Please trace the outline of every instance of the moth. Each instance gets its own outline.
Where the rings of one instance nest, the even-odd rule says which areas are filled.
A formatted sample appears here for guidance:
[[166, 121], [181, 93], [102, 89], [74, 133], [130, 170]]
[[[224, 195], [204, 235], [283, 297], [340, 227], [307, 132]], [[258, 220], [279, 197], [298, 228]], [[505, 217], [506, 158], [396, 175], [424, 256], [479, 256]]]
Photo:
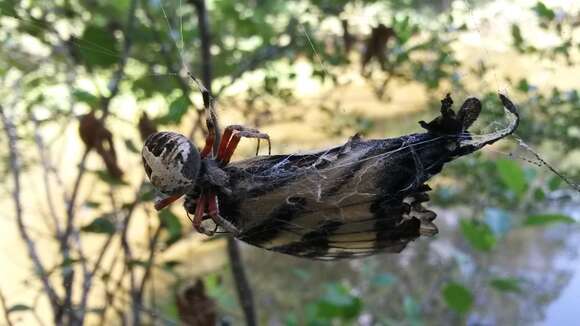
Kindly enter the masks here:
[[[449, 94], [441, 101], [441, 114], [430, 122], [419, 121], [425, 132], [384, 139], [364, 139], [356, 134], [343, 145], [311, 153], [259, 156], [230, 164], [231, 157], [242, 136], [270, 141], [267, 135], [256, 130], [238, 126], [226, 127], [214, 158], [211, 150], [215, 140], [215, 128], [208, 117], [208, 136], [204, 147], [200, 152], [185, 136], [172, 132], [161, 132], [151, 135], [145, 142], [142, 153], [145, 170], [154, 186], [168, 197], [156, 203], [156, 208], [161, 209], [181, 196], [185, 196], [184, 206], [186, 213], [194, 215], [192, 222], [197, 230], [209, 235], [219, 232], [225, 232], [249, 244], [273, 251], [300, 257], [324, 260], [361, 257], [381, 253], [399, 253], [411, 242], [421, 236], [433, 236], [439, 232], [433, 221], [437, 214], [424, 206], [429, 200], [427, 180], [441, 172], [446, 163], [474, 152], [513, 133], [519, 124], [519, 115], [516, 107], [506, 96], [498, 94], [509, 121], [505, 128], [486, 135], [473, 135], [467, 130], [478, 118], [482, 108], [481, 102], [475, 98], [468, 98], [456, 113], [453, 109], [453, 101]], [[213, 104], [208, 92], [204, 92], [204, 105], [211, 109]]]

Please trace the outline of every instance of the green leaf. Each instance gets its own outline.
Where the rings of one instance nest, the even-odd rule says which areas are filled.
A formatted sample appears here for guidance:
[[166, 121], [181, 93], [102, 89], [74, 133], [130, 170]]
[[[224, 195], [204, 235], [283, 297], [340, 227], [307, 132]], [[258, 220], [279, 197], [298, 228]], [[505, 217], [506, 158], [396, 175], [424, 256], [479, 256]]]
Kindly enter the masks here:
[[525, 93], [526, 93], [530, 91], [531, 87], [527, 79], [523, 78], [522, 80], [521, 78], [516, 87], [516, 88], [521, 91]]
[[128, 150], [133, 153], [140, 153], [139, 149], [136, 146], [131, 139], [125, 139], [125, 145]]
[[452, 282], [448, 284], [443, 288], [442, 293], [444, 300], [449, 307], [457, 312], [461, 314], [465, 314], [472, 308], [473, 302], [473, 296], [470, 290], [460, 284]]
[[93, 201], [86, 201], [85, 200], [84, 205], [89, 208], [95, 209], [100, 207], [101, 203]]
[[554, 19], [556, 15], [554, 11], [546, 6], [543, 2], [537, 2], [536, 6], [533, 7], [533, 9], [540, 18], [544, 20], [550, 21]]
[[121, 179], [115, 177], [110, 174], [105, 170], [96, 170], [98, 171], [93, 171], [97, 176], [100, 180], [110, 185], [116, 186], [127, 185], [129, 184], [127, 183]]
[[529, 216], [524, 220], [523, 225], [528, 226], [542, 226], [555, 223], [565, 223], [570, 224], [575, 222], [575, 220], [567, 215], [557, 214], [540, 214], [534, 215]]
[[330, 284], [327, 288], [323, 297], [312, 306], [317, 319], [325, 319], [340, 318], [346, 320], [350, 320], [358, 316], [362, 310], [363, 305], [361, 299], [353, 295], [346, 286], [339, 284]]
[[515, 48], [521, 51], [523, 51], [524, 47], [524, 40], [519, 26], [515, 24], [512, 24], [511, 29], [511, 35], [513, 40], [513, 44]]
[[20, 1], [14, 0], [3, 0], [0, 4], [0, 16], [19, 17], [18, 13], [17, 15], [16, 9], [20, 6]]
[[558, 190], [562, 183], [562, 179], [558, 176], [553, 176], [548, 182], [548, 186], [551, 191], [552, 191]]
[[179, 87], [177, 83], [174, 78], [167, 78], [167, 76], [148, 75], [140, 77], [134, 80], [131, 87], [137, 98], [141, 99], [145, 98], [149, 98], [156, 94], [160, 94], [164, 96], [164, 97], [168, 97], [173, 91]]
[[151, 187], [148, 190], [147, 188], [140, 192], [139, 199], [141, 201], [145, 202], [152, 201], [155, 197], [156, 192], [154, 191], [156, 190]]
[[182, 226], [177, 216], [168, 209], [164, 209], [159, 213], [159, 217], [163, 227], [166, 229], [169, 235], [168, 239], [166, 240], [166, 244], [168, 247], [180, 239], [182, 234]]
[[63, 268], [67, 268], [72, 266], [72, 265], [80, 262], [84, 260], [80, 259], [77, 259], [69, 257], [68, 257], [66, 258], [65, 258], [59, 266], [59, 267]]
[[8, 307], [7, 313], [20, 312], [24, 311], [28, 311], [32, 310], [32, 308], [26, 305], [22, 304], [18, 304], [14, 305], [9, 308]]
[[73, 91], [72, 95], [74, 99], [78, 102], [82, 102], [87, 104], [91, 107], [96, 107], [99, 102], [99, 98], [92, 94], [88, 92], [83, 90], [78, 89]]
[[105, 309], [103, 308], [90, 308], [85, 311], [90, 314], [103, 315], [105, 313]]
[[521, 293], [522, 291], [520, 287], [520, 282], [518, 279], [514, 278], [495, 278], [490, 281], [490, 285], [495, 289], [501, 292]]
[[101, 27], [93, 25], [89, 25], [85, 29], [83, 34], [77, 43], [79, 43], [80, 53], [86, 65], [90, 67], [101, 67], [105, 68], [117, 63], [119, 60], [120, 53], [117, 39], [116, 39], [111, 31]]
[[181, 96], [172, 102], [170, 105], [168, 113], [159, 119], [159, 123], [164, 124], [174, 124], [179, 123], [188, 110], [190, 105], [189, 99], [185, 96]]
[[496, 238], [492, 230], [486, 223], [475, 220], [471, 220], [463, 219], [460, 223], [460, 228], [462, 233], [465, 238], [474, 249], [482, 251], [489, 251], [494, 248], [496, 242]]
[[162, 263], [162, 268], [167, 271], [173, 271], [174, 268], [182, 264], [182, 262], [178, 260], [169, 260]]
[[128, 11], [130, 6], [130, 1], [126, 0], [118, 0], [110, 2], [111, 6], [117, 10], [119, 14], [120, 13], [124, 13]]
[[496, 167], [499, 174], [500, 178], [505, 185], [519, 197], [521, 196], [526, 189], [527, 185], [524, 172], [523, 170], [514, 160], [500, 160], [496, 161]]
[[150, 264], [146, 261], [137, 259], [133, 259], [128, 262], [129, 267], [130, 266], [133, 267], [137, 267], [148, 268]]
[[107, 234], [114, 234], [116, 229], [114, 224], [106, 217], [99, 217], [95, 219], [91, 222], [91, 223], [81, 228], [81, 231], [90, 233]]

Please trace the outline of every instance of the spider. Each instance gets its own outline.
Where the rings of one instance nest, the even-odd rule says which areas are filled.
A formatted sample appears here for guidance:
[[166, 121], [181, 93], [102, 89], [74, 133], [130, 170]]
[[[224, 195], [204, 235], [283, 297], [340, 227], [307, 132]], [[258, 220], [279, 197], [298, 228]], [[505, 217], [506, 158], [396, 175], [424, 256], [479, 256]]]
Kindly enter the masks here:
[[[229, 162], [242, 137], [258, 139], [257, 152], [259, 152], [260, 140], [265, 139], [268, 143], [269, 154], [271, 150], [270, 136], [258, 130], [239, 125], [231, 125], [225, 128], [214, 155], [213, 149], [216, 141], [216, 134], [214, 101], [210, 93], [195, 77], [190, 75], [202, 93], [208, 133], [201, 153], [184, 135], [172, 132], [160, 132], [153, 134], [146, 139], [142, 152], [142, 157], [145, 170], [152, 184], [163, 193], [169, 196], [156, 202], [155, 209], [160, 210], [166, 207], [184, 195], [194, 196], [195, 200], [194, 218], [192, 220], [193, 227], [199, 232], [208, 235], [213, 235], [216, 231], [219, 224], [227, 231], [235, 235], [239, 232], [235, 227], [220, 215], [219, 202], [216, 193], [217, 189], [227, 191], [224, 187], [228, 179], [227, 174], [222, 170]], [[217, 227], [213, 230], [207, 230], [201, 223], [208, 219], [212, 219]]]

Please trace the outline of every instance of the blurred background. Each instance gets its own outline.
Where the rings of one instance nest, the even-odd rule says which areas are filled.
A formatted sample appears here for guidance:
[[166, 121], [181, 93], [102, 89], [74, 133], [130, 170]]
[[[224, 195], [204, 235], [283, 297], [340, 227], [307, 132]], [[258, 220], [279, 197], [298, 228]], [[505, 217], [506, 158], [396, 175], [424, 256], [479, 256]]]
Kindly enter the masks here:
[[[430, 207], [437, 212], [438, 237], [414, 241], [402, 254], [328, 263], [298, 259], [239, 244], [259, 325], [531, 325], [574, 325], [580, 296], [580, 262], [578, 258], [580, 194], [542, 162], [547, 161], [570, 180], [580, 180], [580, 4], [572, 0], [537, 1], [519, 0], [360, 1], [308, 0], [301, 1], [157, 0], [26, 0], [0, 0], [0, 117], [3, 125], [0, 140], [0, 255], [2, 263], [0, 283], [1, 324], [112, 324], [242, 324], [249, 318], [240, 307], [224, 237], [209, 238], [194, 232], [180, 202], [157, 214], [152, 205], [156, 194], [146, 180], [139, 152], [145, 137], [156, 130], [174, 130], [189, 136], [201, 147], [206, 133], [201, 95], [185, 73], [187, 68], [214, 93], [220, 125], [243, 124], [269, 133], [275, 154], [307, 151], [342, 143], [357, 132], [377, 139], [421, 131], [416, 121], [437, 117], [440, 99], [450, 92], [457, 103], [472, 95], [484, 101], [484, 113], [472, 130], [482, 134], [502, 125], [503, 112], [495, 94], [501, 91], [519, 105], [522, 121], [516, 136], [454, 162], [430, 182], [433, 189]], [[243, 140], [234, 161], [253, 156], [255, 142]]]

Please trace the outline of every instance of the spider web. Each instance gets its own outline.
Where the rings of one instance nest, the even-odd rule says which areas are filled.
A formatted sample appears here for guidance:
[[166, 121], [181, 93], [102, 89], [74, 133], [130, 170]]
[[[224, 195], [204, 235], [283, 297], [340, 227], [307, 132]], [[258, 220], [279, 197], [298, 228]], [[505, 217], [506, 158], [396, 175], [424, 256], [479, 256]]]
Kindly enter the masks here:
[[[333, 175], [362, 163], [369, 169], [379, 166], [399, 153], [413, 149], [418, 151], [427, 150], [433, 147], [437, 140], [432, 139], [427, 141], [420, 141], [411, 145], [402, 145], [390, 150], [357, 161], [355, 156], [351, 157], [351, 162], [347, 162], [334, 166], [320, 169], [319, 166], [326, 161], [332, 160], [336, 153], [335, 148], [313, 153], [295, 153], [281, 156], [279, 162], [262, 170], [256, 171], [249, 175], [250, 179], [257, 180], [264, 178], [272, 177], [280, 181], [303, 177], [307, 182], [302, 183], [286, 193], [284, 198], [288, 200], [295, 196], [294, 191], [310, 195], [314, 198], [321, 198], [323, 186]], [[491, 150], [510, 158], [517, 159], [551, 171], [570, 185], [573, 189], [580, 191], [578, 185], [569, 180], [550, 164], [524, 141], [514, 136], [517, 148], [510, 152], [500, 152], [495, 149]], [[456, 136], [466, 143], [486, 142], [501, 135], [506, 126], [512, 123], [508, 115], [508, 122], [494, 122], [484, 127], [477, 134], [471, 133]], [[348, 188], [333, 200], [332, 205], [337, 207], [355, 198], [376, 195], [372, 190], [364, 189], [363, 183], [359, 182], [352, 188]], [[304, 33], [317, 57], [322, 69], [326, 70], [324, 59], [310, 39], [304, 26], [300, 23]], [[281, 221], [285, 223], [291, 223], [292, 227], [307, 231], [316, 231], [317, 227], [313, 224]], [[172, 32], [170, 36], [179, 35], [180, 41], [177, 47], [180, 51], [180, 57], [184, 67], [186, 62], [183, 58], [183, 33], [175, 33], [174, 28], [170, 26]], [[355, 248], [364, 254], [375, 249], [368, 246], [367, 238], [360, 238], [361, 246]], [[368, 228], [361, 228], [360, 231], [374, 230], [369, 222], [376, 222], [362, 219], [361, 224]], [[369, 152], [373, 147], [369, 144], [359, 150], [358, 155]], [[482, 53], [487, 57], [492, 55], [486, 48], [482, 47]], [[420, 178], [424, 177], [424, 171], [418, 170], [417, 177]], [[274, 230], [271, 228], [262, 230], [266, 234]], [[495, 76], [495, 84], [499, 84], [499, 78]], [[80, 44], [81, 47], [90, 47], [86, 44]], [[301, 166], [299, 172], [294, 168]], [[169, 19], [165, 16], [166, 20], [169, 24]], [[195, 261], [193, 256], [190, 261]], [[315, 157], [315, 161], [309, 159]], [[343, 216], [344, 220], [349, 216]]]
[[[456, 142], [461, 147], [469, 147], [474, 151], [511, 133], [517, 124], [517, 117], [509, 112], [507, 126], [486, 134], [474, 135], [467, 133], [437, 136], [429, 134], [413, 134], [397, 138], [366, 140], [354, 137], [344, 145], [317, 152], [263, 157], [237, 162], [226, 168], [233, 180], [232, 187], [229, 192], [236, 194], [235, 199], [221, 197], [221, 213], [241, 230], [240, 239], [267, 249], [284, 252], [291, 243], [295, 247], [306, 239], [321, 250], [288, 253], [321, 258], [341, 258], [366, 255], [382, 251], [399, 251], [416, 236], [402, 234], [400, 240], [396, 234], [399, 226], [404, 226], [404, 218], [421, 220], [418, 233], [431, 236], [437, 232], [436, 228], [431, 222], [435, 215], [416, 202], [418, 197], [429, 199], [424, 194], [424, 182], [441, 171], [443, 164], [453, 159], [445, 147]], [[393, 233], [386, 243], [377, 237], [379, 232], [387, 230]], [[410, 204], [411, 209], [408, 213], [401, 213], [396, 210]], [[387, 206], [373, 213], [376, 204]], [[386, 224], [381, 228], [385, 221], [392, 222], [392, 231]]]
[[[300, 179], [301, 183], [292, 183], [292, 187], [285, 187], [286, 194], [277, 198], [279, 202], [290, 202], [300, 194], [305, 195], [317, 202], [321, 203], [325, 187], [331, 179], [336, 183], [343, 183], [347, 180], [340, 180], [342, 171], [346, 171], [358, 165], [365, 165], [365, 169], [384, 169], [385, 161], [398, 153], [404, 152], [429, 150], [438, 139], [434, 139], [409, 145], [402, 145], [397, 148], [369, 157], [355, 159], [358, 155], [372, 150], [372, 145], [350, 154], [352, 161], [345, 160], [338, 165], [320, 169], [322, 163], [332, 161], [339, 147], [314, 153], [278, 155], [276, 163], [266, 168], [253, 168], [243, 169], [244, 179], [250, 185], [261, 184], [261, 179], [271, 184], [281, 184]], [[268, 213], [257, 214], [254, 206], [251, 218], [234, 221], [243, 233], [254, 224], [268, 220], [275, 222], [259, 230], [263, 234], [274, 233], [275, 228], [285, 227], [291, 232], [302, 238], [307, 232], [316, 232], [319, 226], [335, 218], [334, 213], [326, 216], [320, 211], [315, 212], [318, 216], [290, 222], [274, 218]], [[369, 189], [372, 180], [362, 178], [363, 173], [358, 176], [359, 181], [344, 189], [334, 198], [324, 200], [325, 204], [338, 209], [339, 220], [348, 221], [347, 213], [343, 213], [342, 205], [349, 205], [352, 198], [358, 198], [360, 204], [365, 202], [361, 198], [377, 196], [377, 189]], [[505, 125], [495, 120], [476, 134], [467, 133], [456, 135], [464, 145], [477, 146], [508, 135]], [[577, 190], [577, 186], [568, 180], [519, 138], [517, 144], [518, 150], [507, 154], [508, 158], [515, 158], [539, 166], [544, 166]], [[299, 26], [315, 56], [317, 63], [326, 75], [330, 74], [322, 56], [313, 42], [303, 22], [299, 22]], [[180, 56], [183, 68], [187, 70], [183, 54], [184, 43], [182, 33], [175, 33], [161, 2], [163, 13]], [[424, 166], [428, 164], [419, 158], [415, 163], [416, 180], [428, 180], [432, 175], [426, 176]], [[368, 231], [373, 231], [375, 219], [366, 218], [359, 222], [368, 223]], [[507, 125], [514, 125], [516, 117], [509, 114]], [[526, 157], [516, 153], [523, 150], [534, 155]], [[464, 2], [472, 14], [474, 9], [469, 2]], [[484, 56], [491, 56], [487, 48], [482, 48]], [[497, 73], [493, 71], [495, 83], [499, 83]], [[203, 90], [203, 85], [194, 79], [199, 88]], [[374, 248], [362, 247], [358, 249], [370, 250]], [[481, 29], [477, 25], [475, 29], [481, 34]], [[318, 237], [327, 237], [329, 234], [323, 234]], [[205, 222], [212, 225], [211, 219]], [[273, 209], [267, 204], [266, 209]], [[222, 211], [227, 210], [223, 204]], [[329, 206], [323, 209], [330, 210]], [[180, 41], [176, 35], [180, 35]]]

